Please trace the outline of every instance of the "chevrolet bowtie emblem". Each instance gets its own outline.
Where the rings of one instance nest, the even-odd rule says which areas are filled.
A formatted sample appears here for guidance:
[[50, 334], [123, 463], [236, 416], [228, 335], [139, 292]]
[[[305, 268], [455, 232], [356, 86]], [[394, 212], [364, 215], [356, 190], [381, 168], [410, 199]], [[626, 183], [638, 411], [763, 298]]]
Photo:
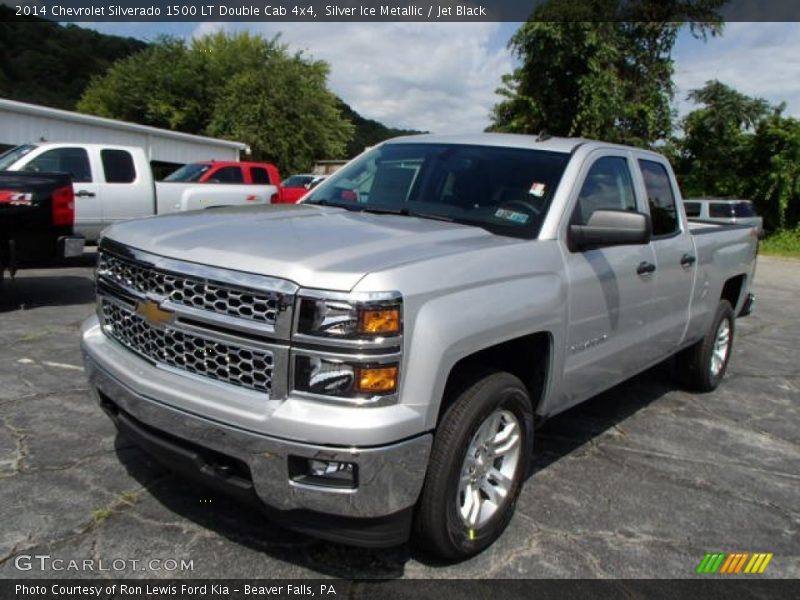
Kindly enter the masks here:
[[173, 313], [169, 311], [161, 309], [157, 302], [151, 300], [139, 301], [136, 307], [136, 313], [143, 317], [146, 321], [152, 325], [164, 325], [171, 321]]

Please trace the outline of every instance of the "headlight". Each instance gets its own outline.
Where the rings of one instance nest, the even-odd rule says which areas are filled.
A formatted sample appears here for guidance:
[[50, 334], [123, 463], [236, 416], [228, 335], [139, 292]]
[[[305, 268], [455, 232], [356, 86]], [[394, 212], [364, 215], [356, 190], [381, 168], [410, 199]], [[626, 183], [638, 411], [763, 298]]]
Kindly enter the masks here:
[[349, 399], [359, 399], [367, 401], [378, 396], [390, 395], [396, 392], [399, 373], [398, 363], [377, 364], [307, 355], [298, 355], [296, 358], [294, 376], [294, 389], [311, 394]]
[[401, 362], [403, 320], [401, 295], [397, 292], [361, 293], [345, 293], [305, 289], [298, 293], [293, 337], [291, 389], [318, 400], [365, 406], [383, 406], [397, 402]]
[[300, 291], [298, 305], [297, 333], [303, 335], [350, 340], [362, 340], [373, 341], [378, 339], [397, 336], [402, 333], [402, 303], [400, 295], [395, 292], [353, 295], [328, 292]]

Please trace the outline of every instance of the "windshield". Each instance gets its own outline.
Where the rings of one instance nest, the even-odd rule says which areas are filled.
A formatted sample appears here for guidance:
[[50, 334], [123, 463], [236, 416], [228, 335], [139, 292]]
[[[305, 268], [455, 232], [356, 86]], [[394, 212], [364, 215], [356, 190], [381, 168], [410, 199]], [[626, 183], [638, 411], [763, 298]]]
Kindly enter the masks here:
[[496, 234], [527, 238], [534, 238], [538, 233], [556, 188], [569, 158], [568, 154], [537, 150], [473, 145], [389, 143], [370, 151], [351, 164], [332, 175], [306, 198], [305, 203], [337, 206], [351, 210], [399, 214], [445, 220], [482, 227]]
[[14, 147], [5, 152], [0, 155], [0, 170], [6, 170], [23, 157], [33, 150], [37, 148], [37, 146], [32, 144], [27, 144]]
[[165, 178], [164, 181], [169, 182], [192, 182], [197, 181], [211, 168], [211, 164], [195, 163], [185, 165], [172, 173]]
[[311, 175], [293, 175], [284, 180], [281, 185], [284, 187], [303, 187], [310, 183], [315, 177]]

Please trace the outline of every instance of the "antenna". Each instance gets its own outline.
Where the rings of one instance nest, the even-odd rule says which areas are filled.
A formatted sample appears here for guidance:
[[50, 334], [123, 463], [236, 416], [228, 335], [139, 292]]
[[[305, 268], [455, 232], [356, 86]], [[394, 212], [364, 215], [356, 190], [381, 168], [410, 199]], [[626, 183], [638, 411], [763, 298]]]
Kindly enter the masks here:
[[547, 132], [546, 128], [541, 130], [536, 139], [537, 142], [543, 142], [553, 137]]

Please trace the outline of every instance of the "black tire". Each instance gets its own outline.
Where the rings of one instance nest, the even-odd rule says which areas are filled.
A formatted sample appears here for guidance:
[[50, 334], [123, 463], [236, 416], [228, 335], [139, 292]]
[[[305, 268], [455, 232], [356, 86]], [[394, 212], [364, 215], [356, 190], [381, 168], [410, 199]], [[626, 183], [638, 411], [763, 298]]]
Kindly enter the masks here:
[[[718, 306], [710, 327], [703, 339], [678, 354], [677, 367], [682, 383], [689, 389], [701, 392], [710, 392], [717, 388], [724, 376], [731, 356], [735, 329], [735, 320], [733, 310], [728, 300], [721, 300]], [[727, 351], [720, 369], [713, 369], [715, 344], [723, 326], [727, 323], [729, 334], [727, 344]]]
[[[426, 552], [446, 560], [462, 560], [478, 553], [493, 543], [502, 533], [513, 515], [521, 487], [529, 467], [533, 441], [533, 411], [527, 390], [518, 378], [506, 372], [491, 372], [468, 384], [449, 407], [442, 418], [435, 437], [424, 485], [415, 516], [414, 541]], [[458, 486], [468, 447], [482, 424], [498, 410], [509, 411], [518, 420], [520, 452], [508, 492], [487, 522], [473, 528], [468, 527], [459, 513]]]

